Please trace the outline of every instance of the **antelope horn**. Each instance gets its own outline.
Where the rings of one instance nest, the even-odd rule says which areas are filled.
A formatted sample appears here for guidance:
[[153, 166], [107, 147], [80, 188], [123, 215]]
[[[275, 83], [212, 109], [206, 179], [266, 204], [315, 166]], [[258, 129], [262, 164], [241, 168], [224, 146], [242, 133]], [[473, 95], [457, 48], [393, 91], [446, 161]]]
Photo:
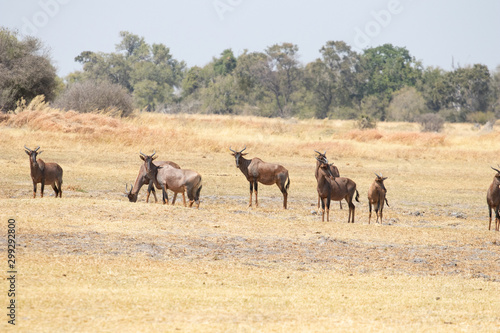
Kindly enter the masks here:
[[27, 151], [32, 152], [32, 150], [27, 147], [26, 146], [25, 144], [24, 147]]
[[153, 153], [151, 156], [152, 158], [156, 153], [155, 149]]
[[[315, 150], [314, 150], [317, 154], [322, 155], [319, 151]], [[325, 153], [326, 153], [326, 152], [325, 151]]]
[[33, 151], [37, 152], [40, 148], [40, 146], [39, 146]]
[[326, 163], [327, 165], [327, 162], [323, 161], [325, 160], [320, 159], [317, 157], [315, 157], [318, 162], [322, 163]]
[[233, 150], [232, 151], [231, 145], [229, 148], [230, 152], [231, 151], [235, 153], [237, 152]]
[[143, 152], [142, 154], [142, 151], [140, 151], [140, 154], [145, 157], [147, 157], [147, 154], [146, 156]]
[[373, 173], [379, 178], [383, 178], [380, 176], [376, 173]]
[[247, 148], [245, 144], [245, 148], [239, 152], [241, 153], [245, 150], [247, 150], [245, 149]]
[[500, 170], [496, 169], [492, 167], [491, 166], [492, 169], [499, 173], [500, 173]]

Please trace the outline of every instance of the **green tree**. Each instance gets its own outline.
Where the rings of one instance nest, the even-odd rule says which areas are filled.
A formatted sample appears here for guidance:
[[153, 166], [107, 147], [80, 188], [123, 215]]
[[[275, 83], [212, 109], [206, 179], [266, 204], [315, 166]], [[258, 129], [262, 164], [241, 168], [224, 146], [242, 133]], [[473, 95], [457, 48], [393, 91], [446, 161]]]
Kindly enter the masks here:
[[220, 58], [216, 59], [213, 63], [213, 67], [216, 75], [221, 75], [225, 76], [226, 75], [231, 74], [236, 67], [237, 63], [237, 61], [231, 49], [225, 49], [221, 54]]
[[476, 64], [471, 67], [459, 68], [450, 73], [451, 77], [450, 79], [452, 87], [452, 104], [459, 115], [461, 121], [465, 120], [467, 113], [478, 111], [487, 111], [490, 91], [490, 74], [488, 68], [484, 65]]
[[45, 95], [45, 101], [52, 101], [55, 97], [56, 91], [58, 87], [58, 82], [55, 68], [52, 64], [50, 58], [41, 41], [33, 37], [27, 37], [19, 39], [17, 33], [0, 27], [0, 110], [6, 111], [15, 109], [17, 101], [23, 98], [29, 103], [32, 99], [38, 95]]
[[259, 85], [271, 98], [275, 106], [275, 112], [271, 111], [268, 115], [281, 117], [293, 115], [294, 94], [300, 87], [300, 80], [302, 72], [298, 58], [298, 46], [290, 43], [284, 43], [280, 45], [276, 44], [267, 48], [264, 55], [260, 54], [254, 54], [249, 64], [243, 65], [248, 67], [246, 73], [242, 72], [238, 73], [240, 80], [243, 79], [247, 87]]
[[402, 47], [396, 47], [390, 44], [385, 44], [378, 47], [366, 49], [362, 56], [362, 63], [367, 76], [364, 91], [364, 96], [373, 95], [377, 96], [381, 100], [385, 100], [385, 105], [389, 102], [392, 94], [405, 86], [413, 87], [417, 85], [422, 77], [422, 67], [420, 62], [415, 60], [406, 48]]
[[234, 78], [230, 75], [216, 77], [215, 81], [210, 82], [208, 86], [201, 92], [204, 110], [208, 113], [223, 114], [233, 114], [235, 111], [235, 107], [237, 100], [237, 96], [234, 87]]
[[423, 71], [422, 80], [419, 88], [426, 103], [427, 108], [433, 112], [437, 112], [448, 107], [451, 100], [452, 92], [452, 88], [449, 81], [449, 76], [447, 72], [439, 68], [428, 67]]
[[493, 73], [492, 72], [490, 85], [491, 89], [490, 88], [491, 98], [490, 107], [491, 111], [495, 113], [498, 119], [499, 116], [500, 118], [500, 64]]
[[306, 66], [305, 83], [309, 90], [313, 91], [316, 97], [316, 118], [326, 118], [334, 107], [351, 107], [359, 104], [362, 92], [360, 88], [363, 81], [363, 69], [362, 69], [359, 55], [348, 45], [342, 41], [329, 41], [320, 50], [322, 58]]
[[162, 44], [148, 45], [144, 38], [122, 30], [120, 34], [122, 41], [116, 45], [116, 53], [97, 53], [86, 50], [76, 57], [75, 61], [82, 63], [84, 72], [80, 75], [74, 75], [72, 79], [78, 78], [82, 80], [106, 81], [123, 86], [133, 95], [137, 107], [153, 110], [164, 104], [175, 100], [174, 90], [181, 87], [185, 71], [185, 63], [174, 59], [169, 48]]

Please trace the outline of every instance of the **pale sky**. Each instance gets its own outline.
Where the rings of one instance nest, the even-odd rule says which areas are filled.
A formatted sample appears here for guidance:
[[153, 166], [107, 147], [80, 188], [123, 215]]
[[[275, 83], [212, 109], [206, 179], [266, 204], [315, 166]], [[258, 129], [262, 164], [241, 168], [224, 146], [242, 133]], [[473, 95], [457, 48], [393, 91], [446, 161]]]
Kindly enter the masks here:
[[452, 70], [452, 58], [456, 67], [478, 63], [487, 65], [492, 72], [500, 63], [500, 0], [439, 0], [433, 1], [401, 0], [358, 0], [351, 1], [329, 0], [168, 0], [164, 1], [142, 0], [24, 0], [18, 1], [0, 0], [0, 26], [18, 30], [22, 34], [34, 35], [42, 40], [48, 48], [61, 77], [82, 67], [73, 59], [83, 51], [114, 52], [116, 44], [120, 41], [119, 32], [125, 30], [145, 38], [148, 44], [161, 43], [169, 47], [174, 58], [185, 61], [189, 67], [196, 65], [203, 66], [219, 55], [224, 49], [231, 48], [237, 57], [245, 50], [261, 52], [273, 44], [288, 42], [298, 45], [301, 62], [305, 64], [319, 57], [319, 49], [329, 40], [343, 40], [358, 51], [387, 43], [407, 48], [411, 54], [425, 66], [441, 67], [446, 70]]

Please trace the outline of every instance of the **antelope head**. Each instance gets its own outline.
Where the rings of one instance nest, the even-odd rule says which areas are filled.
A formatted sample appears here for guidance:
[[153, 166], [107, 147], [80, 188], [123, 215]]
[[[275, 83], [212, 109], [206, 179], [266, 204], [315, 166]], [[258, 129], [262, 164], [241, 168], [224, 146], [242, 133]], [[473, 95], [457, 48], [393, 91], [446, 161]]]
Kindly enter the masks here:
[[38, 151], [40, 148], [40, 146], [39, 146], [33, 150], [30, 149], [25, 146], [27, 145], [24, 145], [25, 150], [26, 154], [30, 157], [30, 161], [33, 166], [36, 167], [37, 165], [36, 157], [44, 151]]
[[319, 155], [315, 157], [317, 158], [315, 159], [319, 160], [319, 159], [323, 161], [328, 164], [328, 160], [326, 156], [326, 150], [324, 153], [320, 153], [320, 152], [315, 150], [315, 152]]
[[381, 174], [379, 175], [375, 173], [376, 177], [375, 181], [381, 183], [385, 180], [387, 179], [387, 177], [383, 177], [383, 175]]
[[335, 177], [332, 173], [330, 169], [330, 165], [329, 165], [327, 160], [323, 159], [318, 156], [316, 159], [319, 163], [319, 168], [325, 169], [324, 170], [329, 177], [335, 178]]
[[128, 184], [126, 184], [126, 192], [125, 194], [128, 198], [130, 202], [136, 202], [137, 200], [137, 194], [133, 194], [132, 192], [133, 188], [133, 185], [131, 185], [131, 188], [129, 192], [128, 188]]
[[[495, 179], [500, 182], [500, 170], [495, 168], [491, 167], [493, 170], [497, 172], [496, 176], [495, 174]], [[499, 167], [500, 169], [500, 164]]]
[[232, 152], [232, 156], [236, 157], [235, 158], [236, 163], [236, 167], [239, 167], [240, 163], [240, 157], [243, 156], [247, 155], [247, 153], [243, 153], [243, 152], [246, 148], [246, 145], [245, 148], [240, 151], [236, 151], [231, 149], [231, 147], [228, 149]]
[[153, 161], [158, 157], [154, 155], [156, 154], [155, 150], [152, 155], [147, 155], [141, 152], [140, 150], [140, 157], [145, 163], [146, 167], [146, 171], [148, 174], [148, 175], [156, 170], [158, 167], [153, 164]]

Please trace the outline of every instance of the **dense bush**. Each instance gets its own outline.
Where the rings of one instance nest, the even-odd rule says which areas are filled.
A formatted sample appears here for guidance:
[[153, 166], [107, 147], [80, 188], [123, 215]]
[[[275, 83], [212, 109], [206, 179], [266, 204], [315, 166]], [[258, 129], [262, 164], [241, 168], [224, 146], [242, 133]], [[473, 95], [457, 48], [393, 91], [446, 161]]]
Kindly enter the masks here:
[[439, 132], [443, 129], [444, 123], [444, 119], [440, 115], [431, 113], [427, 113], [422, 115], [418, 117], [418, 121], [421, 125], [421, 130], [424, 132]]
[[28, 103], [38, 95], [44, 95], [46, 100], [50, 101], [54, 99], [57, 83], [56, 68], [51, 64], [50, 57], [39, 40], [33, 37], [29, 37], [19, 40], [16, 33], [0, 27], [0, 110], [5, 111], [14, 110], [16, 107], [16, 102], [23, 98]]
[[363, 130], [368, 129], [372, 129], [376, 128], [376, 120], [373, 118], [369, 116], [365, 115], [361, 115], [357, 121], [356, 123], [356, 127], [359, 129]]
[[86, 113], [97, 111], [103, 111], [123, 116], [127, 116], [131, 114], [133, 110], [133, 99], [123, 86], [106, 82], [97, 82], [89, 80], [75, 83], [69, 86], [58, 98], [54, 104], [55, 107], [67, 110], [74, 110], [79, 112]]

